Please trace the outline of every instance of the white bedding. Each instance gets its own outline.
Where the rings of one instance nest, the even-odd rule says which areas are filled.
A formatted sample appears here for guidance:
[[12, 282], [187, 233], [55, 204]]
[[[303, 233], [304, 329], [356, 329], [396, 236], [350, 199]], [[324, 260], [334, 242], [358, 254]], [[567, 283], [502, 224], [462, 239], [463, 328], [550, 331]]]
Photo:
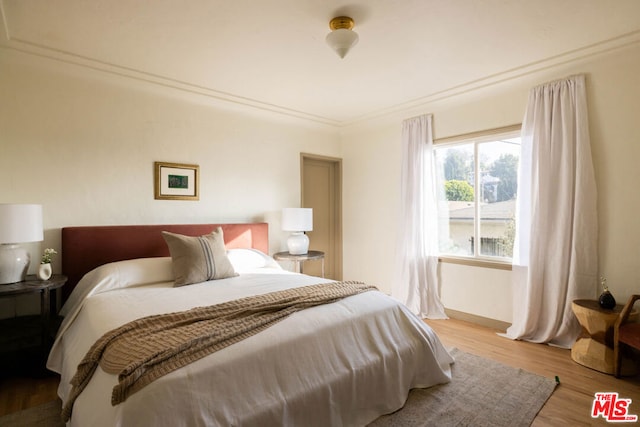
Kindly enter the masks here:
[[[75, 403], [70, 426], [160, 426], [267, 425], [346, 426], [363, 425], [402, 407], [411, 388], [426, 387], [451, 381], [450, 364], [454, 362], [432, 330], [404, 306], [382, 293], [373, 291], [346, 298], [338, 302], [311, 308], [295, 314], [266, 330], [160, 378], [118, 405], [111, 406], [111, 392], [118, 378], [99, 369]], [[172, 284], [171, 258], [165, 258], [125, 261], [102, 266], [85, 276], [63, 308], [64, 321], [49, 357], [48, 368], [62, 375], [58, 394], [64, 402], [70, 390], [69, 382], [78, 364], [92, 344], [106, 332], [132, 320], [153, 314], [179, 311], [293, 287], [321, 283], [326, 279], [285, 272], [267, 256], [239, 251], [228, 254], [240, 276], [176, 288]]]

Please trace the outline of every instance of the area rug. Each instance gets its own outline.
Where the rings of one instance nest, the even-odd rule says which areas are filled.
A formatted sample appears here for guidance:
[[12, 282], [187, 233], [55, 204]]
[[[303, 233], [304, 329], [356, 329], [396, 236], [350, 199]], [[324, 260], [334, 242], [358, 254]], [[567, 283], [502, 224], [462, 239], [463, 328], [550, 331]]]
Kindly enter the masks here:
[[556, 381], [471, 354], [455, 348], [450, 351], [456, 361], [452, 366], [452, 382], [425, 389], [415, 389], [410, 392], [408, 399], [403, 408], [395, 413], [378, 418], [370, 427], [440, 426], [489, 426], [493, 427], [508, 426], [530, 426], [537, 414], [556, 388]]
[[[450, 383], [423, 389], [412, 390], [404, 407], [398, 411], [381, 417], [372, 423], [369, 427], [444, 426], [489, 426], [493, 427], [508, 426], [529, 426], [539, 411], [554, 391], [556, 384], [555, 380], [543, 377], [487, 359], [467, 353], [455, 348], [450, 351], [456, 361], [452, 368], [453, 379]], [[0, 417], [0, 426], [50, 426], [55, 427], [64, 425], [60, 420], [60, 401], [58, 400], [19, 412]]]

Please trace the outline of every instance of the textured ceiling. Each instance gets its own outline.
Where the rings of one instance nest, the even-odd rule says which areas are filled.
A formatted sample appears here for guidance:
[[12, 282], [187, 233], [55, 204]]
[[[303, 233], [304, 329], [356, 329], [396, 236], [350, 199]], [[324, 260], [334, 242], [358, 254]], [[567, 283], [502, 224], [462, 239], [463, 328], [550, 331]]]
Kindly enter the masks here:
[[[4, 29], [0, 44], [6, 48], [16, 49], [200, 93], [213, 97], [332, 125], [340, 125], [401, 109], [456, 90], [462, 90], [535, 67], [640, 41], [640, 0], [363, 0], [352, 2], [324, 0], [4, 0], [0, 2]], [[353, 17], [360, 41], [344, 59], [340, 59], [325, 43], [329, 19], [344, 14]]]

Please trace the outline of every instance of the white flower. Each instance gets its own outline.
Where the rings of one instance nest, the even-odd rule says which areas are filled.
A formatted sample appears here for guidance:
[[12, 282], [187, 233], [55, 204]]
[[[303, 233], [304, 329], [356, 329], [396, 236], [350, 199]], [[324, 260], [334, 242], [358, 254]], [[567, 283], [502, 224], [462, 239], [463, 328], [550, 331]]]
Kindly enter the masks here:
[[58, 254], [55, 250], [51, 248], [44, 249], [44, 253], [42, 257], [41, 264], [47, 264], [51, 263], [53, 255]]

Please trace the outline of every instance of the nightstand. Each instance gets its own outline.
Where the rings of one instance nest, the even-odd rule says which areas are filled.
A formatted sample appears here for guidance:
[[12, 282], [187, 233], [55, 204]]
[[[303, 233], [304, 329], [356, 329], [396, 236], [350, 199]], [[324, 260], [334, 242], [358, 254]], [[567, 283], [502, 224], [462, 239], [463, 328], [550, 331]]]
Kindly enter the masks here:
[[305, 254], [300, 254], [298, 255], [287, 252], [279, 252], [274, 254], [273, 257], [276, 260], [285, 260], [292, 261], [295, 267], [295, 271], [303, 274], [303, 263], [306, 261], [317, 260], [321, 260], [322, 264], [321, 268], [323, 279], [325, 276], [324, 267], [324, 263], [325, 253], [321, 251], [310, 250]]
[[[596, 300], [581, 299], [572, 301], [572, 310], [583, 329], [583, 333], [574, 344], [571, 350], [571, 356], [574, 361], [582, 365], [604, 373], [614, 374], [613, 341], [613, 327], [624, 306], [619, 304], [612, 309], [603, 309]], [[633, 310], [628, 318], [632, 320], [636, 319], [639, 313]], [[635, 371], [630, 370], [623, 375], [633, 375]], [[633, 363], [625, 364], [631, 367]]]
[[[48, 280], [38, 280], [35, 275], [28, 275], [25, 281], [9, 284], [0, 285], [0, 298], [12, 297], [27, 294], [40, 293], [40, 316], [22, 316], [0, 320], [0, 359], [4, 362], [4, 358], [13, 359], [18, 363], [24, 362], [22, 352], [34, 349], [38, 350], [39, 368], [44, 369], [44, 363], [55, 332], [57, 328], [57, 321], [53, 318], [59, 310], [60, 306], [57, 289], [61, 288], [67, 281], [67, 277], [63, 275], [54, 275]], [[55, 305], [52, 314], [52, 290], [55, 297]]]

